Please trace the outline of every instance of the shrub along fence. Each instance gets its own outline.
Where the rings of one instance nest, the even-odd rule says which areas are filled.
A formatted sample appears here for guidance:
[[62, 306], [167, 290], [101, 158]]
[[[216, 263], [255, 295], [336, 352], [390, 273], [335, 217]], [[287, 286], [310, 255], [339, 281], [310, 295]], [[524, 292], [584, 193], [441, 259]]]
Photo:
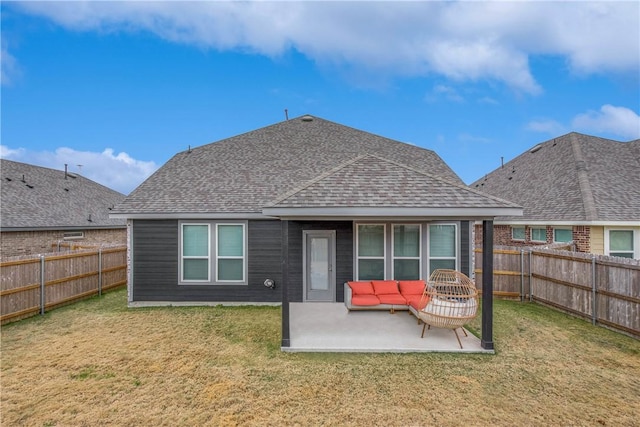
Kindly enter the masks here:
[[[640, 337], [640, 260], [606, 256], [537, 247], [495, 247], [494, 252], [494, 294], [498, 296], [542, 303], [592, 321], [593, 324], [599, 324]], [[482, 266], [482, 249], [475, 248], [475, 266]], [[474, 269], [477, 287], [482, 288], [482, 269]]]
[[4, 323], [32, 316], [58, 306], [91, 296], [125, 285], [127, 281], [127, 255], [126, 246], [113, 247], [69, 252], [61, 254], [49, 254], [0, 262], [0, 322]]

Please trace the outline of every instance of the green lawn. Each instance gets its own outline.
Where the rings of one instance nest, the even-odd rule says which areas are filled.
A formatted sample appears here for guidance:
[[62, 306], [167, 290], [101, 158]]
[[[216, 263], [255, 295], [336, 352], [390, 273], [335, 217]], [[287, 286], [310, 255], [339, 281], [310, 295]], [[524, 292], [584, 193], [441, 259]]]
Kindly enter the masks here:
[[126, 308], [126, 292], [122, 290], [2, 327], [1, 382], [1, 425], [39, 426], [160, 425], [172, 426], [217, 425], [592, 425], [637, 426], [640, 418], [640, 342], [541, 306], [508, 301], [494, 302], [496, 355], [460, 354], [309, 354], [280, 352], [280, 308], [268, 307]]

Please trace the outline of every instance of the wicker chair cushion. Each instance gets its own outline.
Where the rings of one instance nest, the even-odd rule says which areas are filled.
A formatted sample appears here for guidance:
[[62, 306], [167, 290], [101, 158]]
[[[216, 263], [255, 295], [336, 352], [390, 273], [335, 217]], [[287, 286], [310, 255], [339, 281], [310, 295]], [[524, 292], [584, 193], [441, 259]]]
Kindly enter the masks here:
[[472, 298], [462, 302], [433, 299], [424, 307], [423, 312], [445, 317], [471, 317], [475, 316], [477, 309], [477, 301], [473, 298]]

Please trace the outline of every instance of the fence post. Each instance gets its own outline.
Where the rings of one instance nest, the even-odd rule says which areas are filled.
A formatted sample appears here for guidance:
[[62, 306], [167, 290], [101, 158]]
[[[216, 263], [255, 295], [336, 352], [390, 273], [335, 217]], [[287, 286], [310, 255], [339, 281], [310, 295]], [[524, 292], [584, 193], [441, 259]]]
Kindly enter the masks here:
[[98, 253], [98, 268], [99, 272], [98, 277], [98, 295], [101, 296], [102, 294], [102, 247], [100, 247]]
[[43, 315], [45, 314], [45, 306], [46, 302], [45, 293], [45, 256], [40, 254], [40, 314]]
[[592, 324], [596, 326], [597, 320], [597, 297], [596, 266], [596, 258], [594, 254], [592, 257], [592, 269], [591, 273], [592, 285]]
[[532, 265], [533, 267], [532, 260], [533, 251], [530, 247], [529, 250], [529, 302], [533, 302], [533, 291], [532, 272]]
[[524, 251], [521, 247], [520, 252], [520, 262], [521, 260], [520, 267], [521, 271], [520, 296], [520, 301], [523, 302], [524, 298]]

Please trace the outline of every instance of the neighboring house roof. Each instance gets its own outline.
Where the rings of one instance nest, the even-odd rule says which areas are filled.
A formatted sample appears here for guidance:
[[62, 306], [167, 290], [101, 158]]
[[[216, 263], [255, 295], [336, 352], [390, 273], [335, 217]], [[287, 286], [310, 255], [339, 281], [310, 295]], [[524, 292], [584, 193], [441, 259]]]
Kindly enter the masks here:
[[66, 172], [2, 159], [0, 163], [1, 184], [0, 225], [2, 231], [68, 229], [117, 228], [123, 228], [127, 224], [121, 219], [113, 219], [109, 217], [110, 209], [124, 199], [124, 195], [79, 175]]
[[518, 218], [506, 217], [497, 220], [597, 223], [640, 221], [640, 140], [622, 142], [581, 134], [574, 132], [539, 144], [470, 185], [474, 188], [516, 202], [524, 207], [524, 215]]
[[[124, 216], [138, 215], [187, 214], [251, 214], [280, 216], [281, 209], [331, 207], [420, 207], [452, 204], [457, 207], [479, 206], [509, 208], [517, 206], [468, 188], [435, 152], [307, 115], [177, 154], [126, 198], [124, 202], [116, 207], [115, 213]], [[441, 186], [445, 186], [453, 192], [442, 191]]]

